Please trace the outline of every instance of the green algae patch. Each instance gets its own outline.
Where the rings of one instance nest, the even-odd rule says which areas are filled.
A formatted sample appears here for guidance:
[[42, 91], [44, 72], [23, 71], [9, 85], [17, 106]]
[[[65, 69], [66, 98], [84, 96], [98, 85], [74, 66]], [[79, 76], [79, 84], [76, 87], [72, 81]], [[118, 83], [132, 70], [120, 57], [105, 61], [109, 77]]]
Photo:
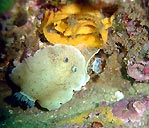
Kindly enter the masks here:
[[0, 5], [0, 14], [4, 14], [5, 13], [12, 7], [16, 0], [1, 0]]

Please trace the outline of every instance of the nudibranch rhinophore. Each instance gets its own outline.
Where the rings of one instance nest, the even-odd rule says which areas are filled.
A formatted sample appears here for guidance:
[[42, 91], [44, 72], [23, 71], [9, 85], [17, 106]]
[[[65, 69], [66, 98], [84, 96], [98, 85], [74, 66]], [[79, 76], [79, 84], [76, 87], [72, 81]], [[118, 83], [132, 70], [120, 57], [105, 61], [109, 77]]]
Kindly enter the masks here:
[[81, 52], [75, 47], [61, 44], [57, 44], [53, 46], [48, 46], [42, 49], [37, 51], [34, 55], [27, 58], [21, 63], [19, 64], [13, 69], [11, 74], [9, 75], [11, 80], [18, 86], [21, 88], [21, 91], [39, 103], [42, 107], [46, 108], [49, 110], [53, 110], [58, 108], [63, 104], [67, 102], [72, 98], [74, 91], [79, 91], [81, 88], [83, 86], [88, 82], [90, 77], [89, 76], [87, 72], [87, 62], [85, 58]]

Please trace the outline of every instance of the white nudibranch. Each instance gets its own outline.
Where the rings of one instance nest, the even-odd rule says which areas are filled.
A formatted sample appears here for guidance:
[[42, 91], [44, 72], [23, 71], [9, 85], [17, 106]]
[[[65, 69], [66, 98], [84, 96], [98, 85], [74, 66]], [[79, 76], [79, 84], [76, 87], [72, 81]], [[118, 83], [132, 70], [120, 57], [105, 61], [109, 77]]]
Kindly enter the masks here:
[[[60, 44], [57, 44], [53, 46], [48, 46], [40, 50], [33, 55], [35, 56], [31, 56], [26, 59], [21, 63], [16, 66], [17, 67], [13, 69], [11, 74], [9, 75], [11, 80], [18, 86], [21, 88], [21, 92], [22, 92], [30, 97], [31, 97], [32, 101], [36, 101], [37, 100], [39, 104], [43, 107], [48, 109], [49, 110], [53, 110], [58, 108], [63, 104], [67, 102], [72, 98], [73, 94], [74, 91], [78, 91], [80, 90], [82, 86], [86, 85], [90, 78], [87, 72], [87, 61], [86, 61], [84, 56], [83, 55], [78, 49], [73, 46], [64, 45]], [[20, 99], [25, 98], [22, 100], [26, 102], [25, 95]]]

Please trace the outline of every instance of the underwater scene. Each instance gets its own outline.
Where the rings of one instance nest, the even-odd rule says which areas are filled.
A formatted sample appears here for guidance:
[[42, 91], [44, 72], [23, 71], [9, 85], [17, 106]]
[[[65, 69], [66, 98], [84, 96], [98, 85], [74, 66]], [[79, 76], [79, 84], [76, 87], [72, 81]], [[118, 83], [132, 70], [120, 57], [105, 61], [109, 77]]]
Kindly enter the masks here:
[[149, 0], [1, 0], [0, 3], [0, 128], [149, 128]]

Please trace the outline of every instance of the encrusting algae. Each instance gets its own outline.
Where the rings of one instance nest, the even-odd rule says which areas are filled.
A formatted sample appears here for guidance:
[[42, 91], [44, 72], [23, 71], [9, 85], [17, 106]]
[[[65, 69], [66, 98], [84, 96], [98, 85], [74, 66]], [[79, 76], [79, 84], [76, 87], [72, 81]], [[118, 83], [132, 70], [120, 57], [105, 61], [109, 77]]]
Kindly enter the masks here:
[[82, 43], [89, 47], [103, 48], [105, 43], [106, 43], [108, 34], [108, 30], [107, 29], [112, 26], [112, 22], [114, 18], [114, 15], [108, 18], [104, 18], [104, 17], [99, 11], [99, 10], [92, 9], [92, 8], [88, 6], [84, 6], [76, 4], [69, 4], [71, 5], [66, 5], [62, 7], [59, 11], [56, 12], [49, 10], [46, 11], [40, 28], [40, 32], [44, 32], [43, 33], [45, 37], [50, 43], [55, 44], [59, 43], [64, 44], [71, 45], [75, 46]]
[[83, 125], [85, 123], [97, 122], [101, 122], [103, 125], [107, 125], [110, 122], [120, 125], [120, 124], [124, 124], [123, 123], [121, 120], [114, 116], [113, 115], [111, 111], [111, 107], [107, 106], [108, 107], [99, 106], [101, 107], [98, 107], [94, 109], [89, 110], [76, 115], [76, 116], [69, 118], [71, 119], [66, 119], [58, 123], [61, 124], [67, 124], [65, 123], [72, 124]]

